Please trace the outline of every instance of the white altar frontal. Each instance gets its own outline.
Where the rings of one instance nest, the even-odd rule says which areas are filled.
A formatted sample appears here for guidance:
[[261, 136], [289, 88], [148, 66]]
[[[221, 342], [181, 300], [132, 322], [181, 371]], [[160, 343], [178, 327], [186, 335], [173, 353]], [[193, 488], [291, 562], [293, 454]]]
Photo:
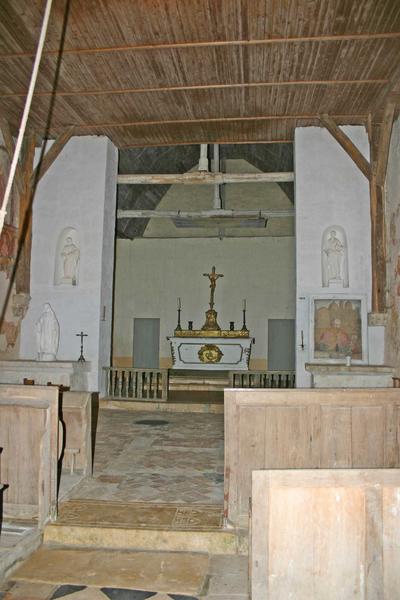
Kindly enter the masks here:
[[248, 337], [217, 337], [213, 336], [201, 337], [182, 337], [174, 336], [169, 338], [174, 369], [196, 369], [219, 370], [248, 370], [251, 349], [252, 339]]
[[193, 329], [190, 321], [188, 329], [182, 329], [180, 321], [181, 305], [181, 299], [178, 297], [178, 323], [173, 336], [166, 338], [170, 341], [173, 369], [188, 369], [195, 370], [199, 369], [210, 370], [248, 370], [252, 343], [254, 342], [246, 326], [246, 300], [243, 301], [243, 324], [241, 330], [234, 330], [234, 322], [230, 322], [230, 329], [226, 330], [221, 329], [217, 321], [217, 313], [214, 309], [214, 297], [217, 279], [224, 276], [221, 274], [217, 274], [213, 266], [211, 273], [203, 274], [210, 279], [210, 307], [206, 312], [205, 323], [201, 329]]

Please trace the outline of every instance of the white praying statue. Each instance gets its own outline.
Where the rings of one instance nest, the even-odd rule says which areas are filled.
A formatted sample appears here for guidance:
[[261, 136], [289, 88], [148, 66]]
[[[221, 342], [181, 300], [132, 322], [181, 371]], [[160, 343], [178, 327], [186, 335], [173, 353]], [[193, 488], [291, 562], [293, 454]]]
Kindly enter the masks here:
[[56, 316], [50, 304], [45, 302], [43, 309], [43, 311], [36, 324], [36, 336], [38, 361], [55, 361], [58, 349], [60, 330], [59, 324]]
[[63, 248], [61, 252], [61, 255], [63, 259], [62, 280], [65, 282], [71, 283], [73, 285], [77, 285], [78, 273], [78, 264], [80, 255], [80, 251], [78, 247], [74, 243], [71, 237], [67, 237]]

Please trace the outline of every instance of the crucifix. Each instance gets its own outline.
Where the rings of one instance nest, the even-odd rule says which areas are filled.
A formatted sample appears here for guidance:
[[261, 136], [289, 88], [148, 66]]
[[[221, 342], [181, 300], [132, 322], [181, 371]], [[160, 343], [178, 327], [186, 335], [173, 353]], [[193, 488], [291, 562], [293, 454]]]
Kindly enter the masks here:
[[77, 337], [80, 337], [81, 341], [80, 354], [80, 358], [79, 356], [78, 362], [85, 362], [85, 359], [83, 355], [83, 339], [84, 337], [88, 337], [88, 334], [84, 334], [82, 330], [79, 334], [76, 334]]
[[210, 297], [210, 309], [213, 309], [214, 303], [214, 296], [216, 285], [216, 283], [217, 279], [224, 276], [223, 274], [218, 274], [217, 275], [215, 266], [213, 266], [212, 269], [211, 273], [204, 273], [203, 276], [207, 276], [209, 278], [210, 282], [210, 290], [211, 288]]

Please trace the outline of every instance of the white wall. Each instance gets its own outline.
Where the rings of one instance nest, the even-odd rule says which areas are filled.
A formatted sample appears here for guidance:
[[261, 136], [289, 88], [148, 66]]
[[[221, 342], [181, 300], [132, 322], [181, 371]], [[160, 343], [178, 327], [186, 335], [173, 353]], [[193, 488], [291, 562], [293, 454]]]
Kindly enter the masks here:
[[266, 360], [267, 352], [267, 318], [295, 318], [295, 286], [294, 237], [277, 238], [239, 239], [178, 239], [155, 240], [137, 239], [133, 241], [117, 240], [113, 359], [132, 357], [134, 318], [161, 318], [160, 347], [160, 357], [170, 357], [170, 348], [165, 336], [172, 335], [177, 321], [176, 301], [179, 296], [182, 300], [182, 325], [187, 327], [187, 320], [194, 320], [194, 328], [201, 328], [204, 322], [209, 299], [209, 280], [202, 276], [215, 265], [218, 273], [224, 273], [224, 278], [218, 280], [215, 299], [219, 325], [223, 328], [229, 328], [229, 321], [234, 320], [236, 327], [240, 328], [242, 323], [242, 299], [247, 298], [247, 325], [256, 341], [251, 358]]
[[[310, 329], [309, 298], [314, 294], [329, 294], [333, 293], [354, 294], [366, 294], [369, 311], [371, 307], [371, 245], [369, 185], [367, 180], [347, 154], [332, 137], [328, 131], [322, 128], [309, 127], [296, 129], [295, 138], [295, 163], [296, 227], [297, 296], [296, 300], [297, 338], [296, 373], [298, 387], [308, 387], [311, 383], [310, 377], [304, 368], [304, 363], [310, 361], [309, 349]], [[349, 288], [323, 288], [321, 268], [321, 243], [322, 235], [326, 228], [335, 225], [342, 226], [346, 233], [348, 245]], [[364, 127], [347, 126], [342, 128], [368, 160], [369, 148], [368, 138]], [[375, 348], [375, 363], [382, 354], [383, 338], [376, 339], [376, 331], [371, 333], [380, 344], [380, 349]], [[300, 350], [301, 331], [304, 332], [305, 350]]]
[[[106, 137], [73, 137], [39, 184], [33, 204], [33, 232], [31, 274], [31, 302], [27, 315], [22, 323], [20, 358], [36, 358], [35, 324], [42, 311], [43, 303], [50, 302], [60, 323], [60, 342], [57, 360], [76, 360], [79, 356], [79, 339], [75, 335], [82, 330], [89, 335], [85, 340], [85, 358], [93, 364], [90, 379], [90, 390], [98, 390], [102, 379], [101, 366], [109, 364], [112, 311], [112, 292], [117, 162], [117, 150]], [[79, 282], [77, 286], [54, 285], [54, 274], [56, 247], [59, 235], [66, 226], [77, 230], [80, 242]], [[106, 306], [106, 321], [100, 322], [103, 312], [102, 306]]]

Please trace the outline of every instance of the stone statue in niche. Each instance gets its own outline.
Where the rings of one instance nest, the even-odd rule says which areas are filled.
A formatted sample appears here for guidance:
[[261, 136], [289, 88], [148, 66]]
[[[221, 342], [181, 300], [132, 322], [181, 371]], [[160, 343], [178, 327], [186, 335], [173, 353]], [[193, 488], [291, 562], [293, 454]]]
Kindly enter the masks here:
[[70, 283], [73, 285], [77, 285], [78, 265], [80, 255], [80, 251], [78, 247], [73, 242], [72, 237], [67, 237], [64, 245], [62, 249], [61, 254], [63, 262], [62, 277], [62, 281], [66, 283]]
[[60, 330], [59, 324], [56, 316], [50, 304], [45, 302], [43, 309], [43, 311], [36, 324], [37, 357], [39, 361], [55, 361], [58, 349]]
[[345, 287], [349, 287], [348, 270], [348, 262], [346, 236], [343, 228], [338, 226], [327, 228], [323, 234], [322, 243], [322, 283], [323, 287], [338, 286]]

